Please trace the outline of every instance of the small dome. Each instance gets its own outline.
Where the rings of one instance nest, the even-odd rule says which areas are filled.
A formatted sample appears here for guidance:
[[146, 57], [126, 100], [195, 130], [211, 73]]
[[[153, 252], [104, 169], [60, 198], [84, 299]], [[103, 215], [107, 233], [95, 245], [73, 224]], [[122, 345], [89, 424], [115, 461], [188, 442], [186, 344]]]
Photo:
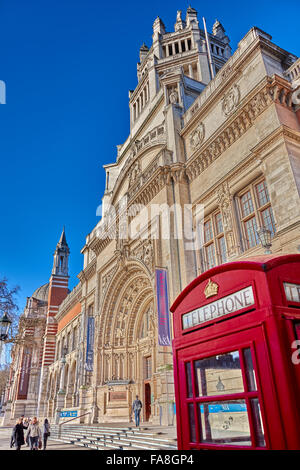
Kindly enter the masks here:
[[46, 283], [35, 290], [31, 297], [46, 302], [48, 301], [49, 283]]

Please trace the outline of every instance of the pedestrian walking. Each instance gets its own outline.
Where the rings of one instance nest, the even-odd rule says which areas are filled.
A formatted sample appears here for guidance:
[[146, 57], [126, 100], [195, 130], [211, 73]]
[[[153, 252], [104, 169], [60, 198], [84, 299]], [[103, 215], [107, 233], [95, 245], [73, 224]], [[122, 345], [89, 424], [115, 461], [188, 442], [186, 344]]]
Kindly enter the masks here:
[[29, 436], [30, 446], [30, 450], [38, 450], [40, 442], [42, 442], [42, 434], [39, 425], [39, 423], [36, 417], [33, 417], [33, 418], [28, 427], [27, 434]]
[[142, 404], [141, 399], [140, 401], [137, 394], [132, 406], [132, 410], [134, 414], [135, 418], [135, 421], [136, 427], [139, 427], [140, 423], [140, 413], [142, 408]]
[[15, 450], [21, 450], [21, 446], [25, 444], [24, 437], [24, 430], [22, 422], [22, 418], [19, 418], [16, 422], [16, 424], [13, 429], [12, 433], [10, 446], [11, 448], [15, 445]]
[[26, 429], [28, 428], [29, 424], [29, 418], [27, 417], [23, 417], [22, 424], [23, 424], [23, 428]]
[[43, 450], [46, 450], [47, 440], [50, 435], [50, 424], [47, 418], [45, 418], [43, 426]]

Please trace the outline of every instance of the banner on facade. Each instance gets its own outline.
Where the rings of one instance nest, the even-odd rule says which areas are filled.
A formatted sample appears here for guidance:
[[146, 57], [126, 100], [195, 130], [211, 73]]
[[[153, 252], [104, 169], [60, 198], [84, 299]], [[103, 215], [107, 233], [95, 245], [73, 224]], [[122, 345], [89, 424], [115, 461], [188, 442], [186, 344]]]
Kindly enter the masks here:
[[87, 339], [86, 360], [86, 370], [89, 371], [93, 371], [94, 348], [94, 317], [88, 317], [87, 328]]
[[18, 399], [26, 399], [27, 397], [29, 381], [30, 370], [31, 366], [31, 351], [27, 349], [24, 349], [23, 353], [22, 362], [19, 381], [18, 394]]
[[169, 306], [168, 296], [167, 275], [167, 270], [160, 268], [155, 270], [156, 282], [156, 297], [157, 301], [158, 323], [158, 344], [162, 346], [170, 346], [171, 342], [170, 333]]

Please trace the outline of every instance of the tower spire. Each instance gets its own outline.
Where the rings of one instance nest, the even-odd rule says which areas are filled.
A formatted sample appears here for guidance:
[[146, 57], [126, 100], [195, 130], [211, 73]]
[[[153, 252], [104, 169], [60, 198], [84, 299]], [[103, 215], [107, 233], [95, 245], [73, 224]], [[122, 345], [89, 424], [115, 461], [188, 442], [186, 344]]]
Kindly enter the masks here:
[[64, 276], [68, 276], [68, 258], [70, 251], [67, 243], [65, 231], [65, 227], [64, 225], [59, 241], [56, 246], [56, 249], [54, 255], [54, 259], [52, 273], [54, 275]]

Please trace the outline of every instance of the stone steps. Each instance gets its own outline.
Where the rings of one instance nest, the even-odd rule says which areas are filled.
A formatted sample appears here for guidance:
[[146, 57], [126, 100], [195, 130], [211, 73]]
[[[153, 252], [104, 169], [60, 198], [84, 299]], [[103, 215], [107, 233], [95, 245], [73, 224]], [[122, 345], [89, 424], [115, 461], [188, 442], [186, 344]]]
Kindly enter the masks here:
[[110, 450], [114, 449], [119, 450], [177, 450], [176, 439], [169, 438], [161, 432], [149, 432], [150, 430], [146, 428], [142, 430], [128, 427], [127, 428], [107, 426], [62, 425], [61, 432], [59, 436], [59, 426], [52, 424], [50, 439], [53, 440], [97, 450]]

